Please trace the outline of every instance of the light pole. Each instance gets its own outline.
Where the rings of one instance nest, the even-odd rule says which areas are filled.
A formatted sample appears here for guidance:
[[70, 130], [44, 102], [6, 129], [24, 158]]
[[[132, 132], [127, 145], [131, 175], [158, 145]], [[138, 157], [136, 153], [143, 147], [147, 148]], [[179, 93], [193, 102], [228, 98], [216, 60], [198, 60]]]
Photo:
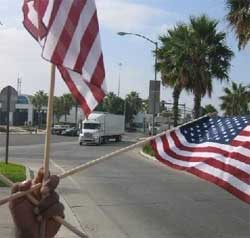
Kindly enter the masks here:
[[[157, 78], [157, 72], [156, 68], [157, 62], [158, 43], [159, 42], [154, 41], [147, 37], [143, 35], [135, 33], [125, 32], [118, 32], [117, 34], [121, 36], [130, 35], [136, 36], [142, 38], [155, 45], [155, 74], [154, 79], [156, 82]], [[156, 94], [157, 93], [153, 92], [154, 93], [153, 100], [153, 110], [152, 127], [152, 133], [154, 136], [155, 132], [154, 134], [155, 120], [155, 112]]]
[[118, 81], [118, 94], [117, 94], [119, 98], [120, 94], [120, 84], [121, 70], [122, 64], [120, 61], [118, 64], [119, 68]]

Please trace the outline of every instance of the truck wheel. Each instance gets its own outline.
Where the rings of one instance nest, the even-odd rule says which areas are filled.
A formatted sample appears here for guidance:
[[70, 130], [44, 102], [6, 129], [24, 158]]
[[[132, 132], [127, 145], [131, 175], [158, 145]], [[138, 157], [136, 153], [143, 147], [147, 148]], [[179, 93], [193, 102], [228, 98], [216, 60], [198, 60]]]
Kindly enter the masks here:
[[79, 142], [79, 145], [82, 146], [84, 144], [81, 142]]

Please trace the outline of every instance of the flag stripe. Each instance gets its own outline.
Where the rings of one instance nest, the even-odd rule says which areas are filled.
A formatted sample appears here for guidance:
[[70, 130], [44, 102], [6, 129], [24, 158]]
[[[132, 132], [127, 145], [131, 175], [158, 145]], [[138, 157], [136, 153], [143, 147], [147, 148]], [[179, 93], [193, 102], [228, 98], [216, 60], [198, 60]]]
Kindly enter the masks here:
[[249, 174], [250, 169], [250, 165], [234, 159], [227, 157], [227, 155], [222, 155], [218, 153], [212, 151], [210, 152], [203, 152], [205, 151], [197, 152], [192, 152], [185, 150], [185, 149], [175, 134], [171, 134], [173, 135], [170, 137], [166, 137], [171, 148], [174, 152], [181, 155], [185, 157], [190, 157], [186, 160], [193, 162], [201, 162], [208, 159], [213, 158], [216, 160], [218, 160], [224, 164], [233, 166], [243, 171], [248, 174]]
[[64, 59], [70, 45], [72, 39], [72, 35], [73, 35], [76, 29], [78, 21], [79, 21], [80, 15], [85, 5], [86, 1], [79, 1], [78, 0], [79, 4], [72, 4], [69, 12], [68, 17], [62, 32], [59, 38], [61, 38], [57, 41], [57, 45], [55, 49], [54, 53], [51, 58], [51, 61], [55, 64], [59, 65], [63, 64]]
[[96, 38], [99, 31], [99, 28], [97, 22], [97, 13], [95, 10], [95, 12], [91, 19], [87, 28], [81, 41], [81, 49], [79, 55], [75, 64], [74, 69], [78, 72], [82, 73], [83, 71], [83, 66], [89, 54], [90, 49], [91, 49], [93, 44], [94, 44]]
[[189, 172], [193, 173], [194, 170], [200, 174], [201, 175], [208, 174], [214, 177], [214, 180], [210, 181], [211, 180], [208, 181], [218, 184], [216, 185], [221, 184], [223, 188], [227, 189], [228, 185], [244, 193], [246, 198], [250, 199], [250, 195], [249, 186], [237, 178], [226, 172], [223, 172], [219, 169], [212, 167], [209, 165], [202, 163], [196, 163], [196, 165], [190, 165], [193, 163], [184, 162], [180, 161], [177, 157], [177, 159], [171, 156], [173, 154], [168, 150], [164, 150], [162, 141], [159, 137], [156, 140], [156, 145], [155, 150], [158, 154], [157, 158], [161, 161], [167, 161], [173, 165], [176, 169], [185, 170]]
[[202, 143], [201, 145], [199, 144], [193, 144], [186, 141], [184, 137], [179, 130], [176, 130], [176, 133], [182, 142], [183, 146], [187, 146], [185, 148], [185, 150], [187, 150], [195, 152], [203, 151], [207, 152], [211, 152], [211, 149], [217, 153], [222, 154], [222, 155], [229, 154], [230, 156], [230, 158], [236, 159], [243, 162], [247, 164], [250, 164], [249, 158], [250, 150], [249, 150], [245, 148], [237, 147], [239, 148], [229, 145], [224, 145], [222, 146], [215, 143], [209, 142]]
[[[224, 158], [219, 155], [214, 154], [212, 157], [209, 153], [205, 155], [205, 153], [200, 156], [200, 153], [190, 153], [180, 150], [179, 151], [171, 141], [170, 137], [163, 137], [162, 141], [163, 139], [164, 150], [169, 152], [173, 158], [180, 159], [178, 160], [189, 162], [190, 166], [197, 166], [197, 164], [202, 163], [208, 164], [231, 174], [238, 177], [241, 180], [246, 183], [250, 183], [250, 174], [248, 173], [250, 170], [250, 166], [247, 167], [243, 164], [239, 164], [239, 162]], [[196, 164], [194, 163], [190, 163], [191, 162], [197, 162]]]
[[156, 144], [156, 141], [152, 140], [154, 141], [151, 141], [152, 148], [154, 149], [156, 156], [157, 159], [164, 164], [172, 168], [179, 170], [184, 170], [193, 174], [194, 175], [198, 176], [198, 177], [215, 184], [226, 190], [243, 201], [249, 203], [250, 203], [250, 196], [233, 186], [229, 183], [220, 179], [217, 178], [217, 177], [207, 173], [203, 172], [199, 170], [194, 167], [192, 167], [188, 169], [186, 167], [180, 166], [170, 162], [170, 161], [163, 158], [161, 156], [158, 151]]
[[85, 113], [85, 114], [89, 114], [91, 111], [85, 98], [86, 97], [83, 97], [79, 91], [76, 86], [73, 82], [71, 77], [69, 73], [65, 68], [59, 67], [58, 68], [62, 75], [65, 82], [76, 99], [83, 109]]
[[78, 23], [74, 34], [72, 37], [71, 43], [69, 47], [68, 51], [65, 57], [63, 64], [64, 65], [69, 68], [74, 69], [75, 69], [75, 67], [76, 61], [79, 56], [81, 49], [81, 42], [85, 32], [92, 17], [96, 10], [95, 5], [92, 0], [87, 0], [87, 1], [84, 8], [83, 9]]
[[187, 151], [193, 153], [205, 153], [203, 154], [214, 153], [220, 155], [226, 158], [233, 159], [236, 161], [242, 162], [245, 164], [250, 165], [249, 157], [243, 155], [239, 153], [231, 152], [233, 151], [230, 152], [220, 149], [216, 147], [211, 146], [203, 147], [199, 147], [196, 145], [192, 146], [194, 147], [189, 147], [185, 145], [185, 142], [183, 138], [179, 138], [180, 134], [180, 133], [173, 132], [172, 131], [171, 136], [173, 139], [175, 144], [180, 150]]
[[58, 43], [59, 37], [63, 31], [64, 29], [65, 24], [68, 18], [64, 16], [68, 16], [72, 3], [72, 1], [65, 1], [59, 0], [59, 2], [55, 1], [56, 5], [54, 10], [53, 11], [55, 14], [51, 19], [49, 30], [47, 36], [46, 42], [43, 51], [43, 57], [49, 60], [50, 62], [55, 50]]

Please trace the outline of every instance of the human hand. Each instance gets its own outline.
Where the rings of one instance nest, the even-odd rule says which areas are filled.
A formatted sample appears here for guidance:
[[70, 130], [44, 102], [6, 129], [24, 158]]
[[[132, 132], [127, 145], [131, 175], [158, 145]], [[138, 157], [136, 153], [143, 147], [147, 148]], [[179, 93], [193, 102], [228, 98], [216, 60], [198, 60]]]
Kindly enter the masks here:
[[[59, 179], [58, 176], [52, 175], [43, 185], [40, 190], [36, 191], [33, 195], [39, 200], [39, 204], [36, 206], [31, 203], [26, 196], [13, 200], [9, 204], [9, 208], [14, 222], [16, 227], [16, 238], [38, 238], [41, 222], [44, 219], [46, 222], [46, 238], [50, 238], [54, 237], [60, 228], [61, 224], [57, 223], [52, 217], [55, 216], [59, 216], [64, 217], [64, 209], [63, 205], [59, 201], [59, 195], [54, 191], [59, 183]], [[29, 190], [33, 184], [42, 183], [43, 177], [43, 169], [40, 169], [36, 177], [33, 181], [29, 180], [24, 182], [15, 184], [12, 188], [12, 193]]]

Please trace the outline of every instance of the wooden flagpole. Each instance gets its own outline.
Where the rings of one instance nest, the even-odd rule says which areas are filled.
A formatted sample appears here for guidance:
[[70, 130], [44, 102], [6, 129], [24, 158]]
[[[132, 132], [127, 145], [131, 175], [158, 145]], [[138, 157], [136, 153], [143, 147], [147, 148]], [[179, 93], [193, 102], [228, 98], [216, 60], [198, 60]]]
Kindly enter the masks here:
[[[208, 116], [212, 117], [210, 116], [216, 115], [216, 113], [210, 113], [206, 115], [192, 121], [183, 124], [179, 126], [163, 132], [157, 135], [150, 137], [149, 137], [142, 141], [140, 141], [127, 147], [121, 149], [108, 154], [100, 157], [95, 160], [86, 163], [82, 165], [78, 166], [59, 175], [60, 179], [70, 176], [86, 169], [109, 159], [113, 158], [113, 157], [130, 150], [143, 145], [154, 139], [171, 132], [181, 127], [192, 123]], [[8, 197], [8, 201], [21, 197], [41, 187], [42, 184], [35, 184], [30, 190], [22, 192], [18, 192]], [[1, 203], [3, 201], [1, 200], [0, 199], [0, 205], [1, 205], [7, 202], [5, 202]]]
[[[50, 88], [49, 93], [47, 110], [46, 131], [45, 143], [44, 156], [43, 164], [44, 172], [43, 183], [44, 181], [45, 183], [49, 176], [49, 164], [50, 158], [51, 138], [52, 119], [53, 115], [53, 102], [55, 83], [55, 65], [53, 64], [51, 64], [51, 71]], [[41, 224], [40, 231], [40, 238], [46, 238], [46, 223], [44, 219]]]

